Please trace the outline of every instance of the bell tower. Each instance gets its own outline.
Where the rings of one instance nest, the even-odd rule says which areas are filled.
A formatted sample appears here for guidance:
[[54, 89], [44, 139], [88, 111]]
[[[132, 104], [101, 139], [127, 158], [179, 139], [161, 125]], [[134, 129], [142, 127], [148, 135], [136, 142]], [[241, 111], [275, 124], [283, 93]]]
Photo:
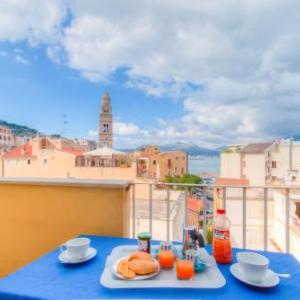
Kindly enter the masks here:
[[112, 138], [113, 140], [112, 133], [112, 111], [111, 100], [109, 95], [108, 92], [104, 92], [100, 108], [100, 112], [99, 131], [99, 147], [107, 147], [112, 148], [113, 143]]

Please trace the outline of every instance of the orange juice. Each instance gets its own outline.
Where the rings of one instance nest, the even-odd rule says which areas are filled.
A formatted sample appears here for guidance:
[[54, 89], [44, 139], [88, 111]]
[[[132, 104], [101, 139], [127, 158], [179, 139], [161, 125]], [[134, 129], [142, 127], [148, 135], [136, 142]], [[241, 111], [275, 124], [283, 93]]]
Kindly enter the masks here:
[[159, 262], [162, 268], [172, 268], [174, 263], [175, 258], [173, 252], [170, 250], [163, 250], [159, 252], [158, 258]]
[[193, 261], [189, 260], [177, 260], [176, 263], [176, 270], [177, 278], [180, 279], [187, 280], [191, 279], [194, 275], [194, 265]]
[[232, 251], [230, 237], [230, 230], [229, 232], [230, 223], [229, 219], [226, 217], [225, 213], [225, 209], [218, 209], [217, 211], [217, 215], [214, 220], [214, 233], [212, 245], [213, 251], [213, 255], [217, 263], [230, 263], [232, 260]]

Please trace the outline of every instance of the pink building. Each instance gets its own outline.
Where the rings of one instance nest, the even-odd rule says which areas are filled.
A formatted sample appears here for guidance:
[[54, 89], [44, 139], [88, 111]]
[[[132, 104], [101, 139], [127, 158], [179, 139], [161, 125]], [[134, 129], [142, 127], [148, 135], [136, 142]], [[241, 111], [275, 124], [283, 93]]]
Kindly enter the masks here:
[[11, 129], [6, 126], [0, 125], [0, 148], [1, 150], [5, 150], [13, 148], [15, 145], [15, 138], [14, 134], [13, 134]]

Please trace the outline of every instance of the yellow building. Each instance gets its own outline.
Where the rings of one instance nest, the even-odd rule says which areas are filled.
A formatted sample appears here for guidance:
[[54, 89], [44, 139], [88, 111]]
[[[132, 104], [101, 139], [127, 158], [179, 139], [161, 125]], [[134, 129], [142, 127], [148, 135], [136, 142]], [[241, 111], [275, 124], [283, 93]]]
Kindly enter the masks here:
[[133, 154], [137, 161], [138, 172], [138, 176], [142, 177], [146, 177], [161, 180], [165, 180], [166, 176], [181, 176], [188, 173], [188, 156], [186, 152], [180, 151], [171, 151], [161, 152], [158, 146], [152, 145], [148, 147], [144, 147], [137, 151]]

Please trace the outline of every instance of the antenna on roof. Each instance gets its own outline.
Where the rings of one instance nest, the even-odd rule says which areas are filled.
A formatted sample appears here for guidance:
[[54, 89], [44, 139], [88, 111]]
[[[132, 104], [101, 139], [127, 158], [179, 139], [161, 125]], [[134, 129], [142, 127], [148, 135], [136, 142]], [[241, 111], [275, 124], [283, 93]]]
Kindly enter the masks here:
[[67, 130], [67, 126], [69, 122], [68, 121], [67, 116], [66, 114], [62, 114], [62, 128], [61, 135], [62, 137], [66, 135]]

